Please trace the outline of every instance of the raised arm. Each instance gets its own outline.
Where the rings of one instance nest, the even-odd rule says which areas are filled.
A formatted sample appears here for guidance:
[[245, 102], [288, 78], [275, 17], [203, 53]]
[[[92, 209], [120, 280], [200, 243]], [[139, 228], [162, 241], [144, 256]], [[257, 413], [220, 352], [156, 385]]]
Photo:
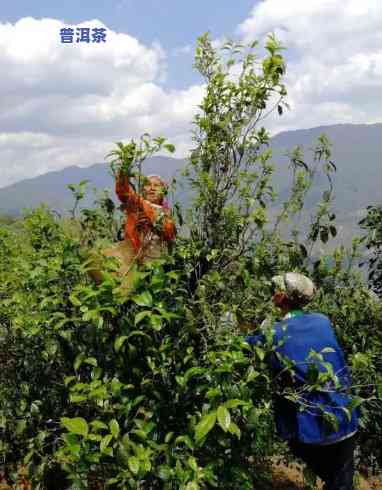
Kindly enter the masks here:
[[116, 180], [116, 193], [119, 199], [123, 204], [136, 206], [137, 208], [141, 207], [142, 202], [143, 198], [136, 193], [133, 188], [130, 184], [128, 176], [120, 173]]
[[130, 184], [128, 176], [120, 174], [116, 180], [116, 193], [121, 202], [131, 209], [135, 212], [139, 212], [141, 219], [152, 226], [156, 219], [157, 214], [154, 208], [151, 203], [135, 192], [133, 188]]
[[[137, 222], [133, 221], [130, 221], [127, 226], [127, 234], [132, 241], [137, 242], [135, 247], [139, 247], [140, 240], [138, 236], [136, 236], [136, 226], [138, 223], [144, 227], [154, 227], [158, 218], [160, 218], [161, 208], [156, 206], [135, 192], [133, 188], [130, 184], [128, 176], [120, 174], [116, 181], [116, 193], [121, 202], [124, 204], [134, 212], [138, 213]], [[164, 216], [161, 220], [161, 229], [157, 230], [157, 232], [164, 241], [170, 242], [174, 240], [176, 236], [176, 227], [168, 209], [163, 209]]]

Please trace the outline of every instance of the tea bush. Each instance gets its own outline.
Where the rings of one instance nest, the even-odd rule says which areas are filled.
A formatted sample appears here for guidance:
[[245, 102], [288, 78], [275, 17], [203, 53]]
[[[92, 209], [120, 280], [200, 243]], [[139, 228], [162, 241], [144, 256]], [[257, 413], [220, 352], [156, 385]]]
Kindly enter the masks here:
[[[185, 175], [196, 194], [192, 208], [178, 214], [187, 224], [188, 234], [180, 234], [169, 256], [134, 269], [134, 289], [126, 293], [112, 258], [102, 260], [100, 285], [91, 280], [92, 251], [119, 238], [122, 216], [106, 194], [93, 209], [79, 209], [86, 182], [72, 188], [75, 204], [71, 218], [60, 218], [44, 207], [31, 211], [13, 225], [0, 227], [0, 339], [1, 343], [0, 402], [1, 456], [11, 480], [16, 478], [17, 464], [26, 466], [36, 488], [127, 488], [195, 490], [199, 488], [252, 489], [254, 482], [269, 478], [270, 458], [284, 449], [273, 433], [272, 395], [283, 388], [275, 385], [266, 362], [271, 344], [253, 348], [246, 345], [236, 323], [258, 324], [276, 317], [270, 299], [270, 279], [277, 272], [296, 269], [312, 276], [320, 289], [312, 308], [330, 315], [353, 369], [354, 390], [363, 413], [359, 462], [379, 468], [382, 460], [378, 441], [381, 435], [381, 301], [371, 297], [361, 276], [355, 271], [359, 245], [356, 240], [351, 251], [340, 247], [327, 255], [319, 254], [318, 248], [336, 234], [332, 203], [331, 173], [335, 171], [326, 137], [320, 137], [309, 163], [298, 148], [291, 154], [292, 192], [273, 220], [269, 209], [277, 196], [272, 185], [273, 166], [268, 133], [256, 124], [274, 101], [282, 114], [286, 92], [281, 80], [286, 68], [276, 39], [269, 37], [264, 60], [255, 56], [256, 45], [241, 47], [229, 43], [220, 56], [206, 35], [199, 40], [195, 65], [206, 79], [206, 94], [195, 121], [194, 146]], [[309, 229], [298, 229], [293, 219], [303, 210], [304, 200], [318, 172], [325, 174], [328, 182]], [[153, 148], [145, 135], [146, 147], [130, 146], [129, 158], [145, 158]]]

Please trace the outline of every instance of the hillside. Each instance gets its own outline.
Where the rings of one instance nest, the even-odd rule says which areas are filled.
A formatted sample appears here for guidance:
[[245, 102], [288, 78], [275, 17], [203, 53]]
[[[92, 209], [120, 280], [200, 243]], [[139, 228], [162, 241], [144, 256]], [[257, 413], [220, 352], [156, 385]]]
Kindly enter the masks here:
[[[106, 163], [97, 163], [87, 167], [81, 167], [71, 166], [59, 171], [49, 172], [40, 176], [23, 180], [14, 184], [0, 189], [0, 214], [19, 214], [25, 208], [35, 207], [42, 202], [47, 204], [54, 209], [61, 212], [71, 209], [73, 202], [71, 192], [67, 189], [67, 184], [76, 184], [83, 180], [89, 180], [88, 190], [95, 188], [99, 190], [108, 189], [114, 189], [113, 178]], [[145, 162], [144, 168], [145, 174], [159, 174], [166, 179], [170, 179], [177, 174], [184, 164], [183, 160], [161, 157], [154, 157]], [[93, 198], [91, 191], [82, 204], [90, 205]]]
[[[345, 213], [350, 212], [353, 217], [357, 217], [361, 209], [373, 202], [377, 202], [381, 199], [380, 188], [380, 183], [382, 179], [382, 167], [381, 163], [382, 153], [382, 124], [361, 125], [340, 124], [342, 125], [326, 126], [309, 129], [284, 132], [277, 135], [272, 139], [272, 147], [280, 154], [291, 148], [301, 144], [309, 156], [309, 149], [320, 134], [325, 133], [333, 144], [332, 151], [332, 156], [338, 170], [334, 178], [336, 193], [336, 209]], [[279, 166], [280, 177], [286, 171]]]
[[[332, 158], [337, 167], [337, 171], [333, 178], [335, 193], [334, 210], [337, 216], [338, 237], [335, 241], [349, 244], [353, 236], [359, 233], [358, 223], [369, 204], [381, 202], [380, 182], [382, 181], [382, 166], [380, 162], [382, 154], [382, 124], [362, 125], [339, 124], [339, 125], [317, 127], [311, 129], [290, 131], [281, 133], [272, 138], [272, 146], [277, 170], [275, 177], [276, 187], [280, 192], [280, 200], [285, 198], [289, 188], [288, 160], [285, 155], [287, 151], [298, 145], [302, 146], [308, 163], [312, 161], [312, 153], [311, 149], [319, 136], [324, 132], [332, 143]], [[307, 197], [305, 204], [306, 210], [304, 219], [308, 218], [316, 204], [321, 198], [323, 187], [323, 180], [317, 182]]]
[[[311, 157], [310, 149], [319, 135], [325, 133], [333, 144], [333, 159], [337, 166], [338, 170], [334, 178], [336, 198], [335, 203], [341, 234], [347, 241], [356, 230], [358, 221], [365, 207], [369, 204], [380, 201], [380, 183], [382, 179], [381, 151], [382, 131], [382, 124], [364, 125], [341, 124], [302, 130], [288, 131], [277, 134], [270, 140], [274, 153], [273, 160], [276, 166], [275, 183], [281, 198], [285, 197], [289, 186], [288, 161], [285, 155], [287, 151], [300, 144], [306, 152], [306, 158], [308, 162]], [[113, 181], [106, 164], [95, 164], [88, 167], [68, 167], [60, 171], [52, 172], [5, 187], [0, 190], [0, 214], [18, 214], [24, 208], [33, 207], [43, 201], [60, 212], [71, 208], [72, 200], [70, 192], [66, 186], [70, 183], [76, 183], [87, 178], [91, 183], [91, 187], [112, 189]], [[184, 165], [184, 160], [162, 157], [154, 157], [147, 161], [144, 170], [146, 174], [157, 173], [168, 179], [177, 174]], [[307, 213], [313, 208], [321, 193], [319, 181], [307, 201]], [[185, 197], [179, 190], [177, 197], [184, 201]], [[85, 204], [90, 204], [90, 198]]]

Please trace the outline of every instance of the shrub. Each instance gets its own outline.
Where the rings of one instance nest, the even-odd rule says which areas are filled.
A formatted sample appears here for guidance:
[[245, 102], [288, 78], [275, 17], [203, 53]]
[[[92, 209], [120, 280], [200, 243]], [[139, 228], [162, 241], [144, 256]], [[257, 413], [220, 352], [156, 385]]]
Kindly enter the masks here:
[[[189, 236], [180, 236], [170, 255], [134, 270], [134, 289], [127, 295], [115, 271], [113, 259], [104, 260], [100, 285], [91, 281], [89, 251], [100, 242], [115, 241], [120, 234], [121, 216], [105, 195], [94, 209], [78, 209], [85, 183], [72, 187], [76, 203], [70, 220], [59, 219], [45, 207], [29, 212], [16, 226], [0, 229], [0, 336], [1, 340], [0, 417], [2, 458], [13, 471], [21, 461], [39, 488], [95, 488], [106, 485], [112, 488], [179, 489], [190, 490], [201, 488], [248, 489], [268, 474], [271, 456], [284, 450], [274, 436], [271, 398], [276, 389], [265, 360], [271, 346], [250, 348], [237, 330], [236, 319], [258, 325], [266, 316], [274, 317], [270, 300], [270, 278], [277, 272], [296, 269], [312, 275], [321, 289], [313, 306], [331, 317], [353, 367], [355, 388], [364, 408], [362, 437], [370, 444], [361, 446], [363, 462], [380, 463], [377, 442], [370, 435], [380, 435], [380, 420], [377, 415], [381, 388], [380, 304], [371, 299], [352, 265], [357, 255], [357, 244], [349, 253], [340, 247], [330, 255], [317, 257], [316, 243], [325, 244], [335, 232], [332, 202], [330, 143], [322, 136], [313, 153], [313, 165], [308, 164], [298, 148], [291, 155], [292, 183], [291, 194], [274, 220], [269, 209], [275, 198], [268, 133], [256, 125], [276, 92], [276, 106], [282, 114], [285, 89], [281, 82], [285, 67], [277, 41], [271, 36], [266, 46], [267, 56], [258, 63], [253, 46], [242, 48], [229, 43], [224, 49], [227, 55], [219, 55], [206, 35], [199, 40], [195, 65], [206, 79], [206, 94], [195, 122], [195, 146], [185, 173], [195, 192], [195, 202], [186, 216]], [[302, 211], [306, 197], [318, 170], [327, 176], [328, 187], [324, 192], [309, 229], [297, 229], [292, 218]], [[290, 234], [283, 234], [283, 225], [292, 227]]]

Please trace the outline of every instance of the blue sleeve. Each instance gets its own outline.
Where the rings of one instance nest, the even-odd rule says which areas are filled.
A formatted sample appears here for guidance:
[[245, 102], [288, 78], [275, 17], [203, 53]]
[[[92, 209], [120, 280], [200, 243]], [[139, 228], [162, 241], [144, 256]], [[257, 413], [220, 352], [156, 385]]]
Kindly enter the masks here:
[[246, 342], [251, 345], [262, 344], [266, 341], [265, 340], [264, 334], [256, 334], [258, 335], [254, 335], [246, 336], [245, 339]]

